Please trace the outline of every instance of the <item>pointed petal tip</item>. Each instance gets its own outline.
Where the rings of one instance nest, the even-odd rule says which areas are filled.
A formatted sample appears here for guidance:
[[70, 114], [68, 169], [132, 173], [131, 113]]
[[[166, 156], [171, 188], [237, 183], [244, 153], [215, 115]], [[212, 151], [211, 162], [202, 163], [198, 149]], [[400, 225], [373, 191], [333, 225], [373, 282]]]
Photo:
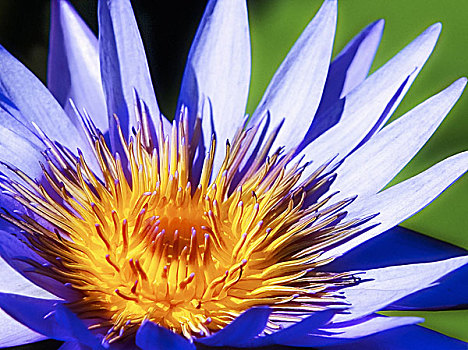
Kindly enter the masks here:
[[[468, 79], [465, 77], [461, 77], [452, 83], [439, 94], [445, 93], [446, 97], [446, 98], [450, 98], [456, 95], [455, 103], [458, 99], [459, 99], [463, 92], [466, 86]], [[451, 109], [454, 106], [452, 105]]]
[[383, 30], [385, 26], [385, 21], [384, 19], [380, 19], [376, 21], [372, 24], [372, 26], [377, 29], [375, 30], [383, 31]]
[[441, 32], [442, 26], [441, 22], [437, 22], [430, 26], [419, 35], [409, 46], [410, 46], [415, 43], [419, 43], [419, 45], [427, 46], [432, 51], [437, 42]]
[[[59, 16], [60, 17], [66, 17], [70, 15], [71, 14], [75, 16], [76, 16], [76, 12], [75, 10], [68, 0], [52, 0], [51, 3], [51, 11], [56, 12]], [[54, 16], [51, 17], [54, 18]]]
[[430, 33], [438, 37], [439, 36], [442, 29], [442, 24], [441, 22], [437, 22], [427, 28], [425, 32], [428, 33]]
[[457, 83], [463, 86], [463, 88], [466, 86], [468, 79], [467, 77], [462, 77], [458, 79], [455, 83]]

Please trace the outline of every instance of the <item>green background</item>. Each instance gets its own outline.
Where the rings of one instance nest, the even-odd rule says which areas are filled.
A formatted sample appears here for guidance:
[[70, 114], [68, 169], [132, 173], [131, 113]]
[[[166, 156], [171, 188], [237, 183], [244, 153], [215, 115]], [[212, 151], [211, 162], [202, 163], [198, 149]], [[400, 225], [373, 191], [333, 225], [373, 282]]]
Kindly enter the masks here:
[[[341, 0], [339, 4], [338, 23], [334, 54], [338, 53], [351, 38], [370, 22], [382, 18], [386, 20], [384, 35], [373, 66], [372, 71], [377, 69], [432, 23], [443, 22], [442, 34], [434, 52], [392, 118], [400, 116], [410, 109], [447, 86], [459, 77], [468, 75], [468, 0]], [[171, 115], [175, 104], [186, 56], [204, 6], [205, 1], [176, 1], [170, 11], [162, 10], [162, 2], [167, 6], [168, 2], [132, 0], [146, 47], [160, 105], [165, 115]], [[248, 112], [253, 111], [274, 72], [296, 39], [323, 2], [316, 0], [248, 0], [251, 30], [253, 67]], [[48, 26], [48, 1], [44, 0], [25, 3], [17, 0], [1, 0], [0, 5], [0, 42], [45, 82]], [[409, 228], [463, 247], [468, 249], [468, 176], [464, 176], [430, 205], [402, 224]], [[426, 145], [392, 183], [397, 183], [422, 171], [446, 157], [468, 149], [468, 93], [465, 93], [444, 122]], [[391, 314], [420, 316], [426, 318], [425, 326], [468, 342], [468, 311], [446, 311], [442, 312], [392, 312]], [[96, 30], [96, 0], [71, 0], [92, 28]], [[51, 342], [26, 347], [50, 349], [54, 346]]]
[[[337, 31], [334, 49], [334, 56], [364, 27], [375, 20], [382, 18], [386, 21], [383, 37], [371, 71], [375, 71], [430, 25], [440, 21], [443, 25], [442, 32], [435, 50], [390, 121], [400, 116], [421, 102], [446, 87], [457, 78], [468, 75], [468, 1], [412, 0], [343, 0], [339, 2]], [[322, 1], [300, 0], [270, 0], [249, 2], [252, 45], [253, 67], [250, 96], [248, 110], [253, 111], [274, 72], [294, 42], [321, 5]], [[417, 231], [449, 242], [468, 249], [468, 177], [466, 174], [427, 207], [401, 225]], [[417, 174], [439, 161], [449, 156], [468, 149], [468, 94], [466, 91], [450, 114], [425, 146], [401, 173], [392, 181], [391, 185]], [[468, 311], [438, 311], [434, 312], [386, 312], [387, 315], [411, 315], [426, 318], [424, 326], [463, 340], [468, 341]]]

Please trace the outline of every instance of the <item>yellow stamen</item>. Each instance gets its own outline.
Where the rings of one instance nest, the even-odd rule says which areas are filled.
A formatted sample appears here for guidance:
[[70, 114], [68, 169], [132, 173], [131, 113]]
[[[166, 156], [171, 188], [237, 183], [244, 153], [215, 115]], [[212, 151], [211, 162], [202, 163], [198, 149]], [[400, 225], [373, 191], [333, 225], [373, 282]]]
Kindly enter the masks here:
[[252, 134], [240, 129], [233, 144], [227, 143], [225, 159], [218, 173], [212, 174], [216, 142], [213, 138], [201, 171], [199, 185], [192, 189], [191, 176], [194, 144], [187, 143], [187, 121], [174, 122], [170, 138], [160, 131], [156, 150], [145, 126], [144, 106], [135, 106], [140, 113], [142, 128], [128, 144], [119, 130], [121, 140], [130, 174], [126, 177], [121, 158], [112, 155], [103, 137], [94, 130], [87, 136], [92, 140], [102, 176], [94, 174], [81, 154], [75, 161], [51, 142], [52, 157], [46, 156], [48, 171], [44, 165], [44, 176], [51, 189], [49, 193], [19, 170], [11, 168], [27, 185], [12, 180], [1, 184], [15, 199], [48, 223], [41, 224], [26, 214], [19, 218], [8, 213], [0, 216], [26, 231], [27, 244], [50, 263], [45, 267], [30, 260], [26, 260], [36, 272], [54, 278], [80, 293], [81, 298], [69, 301], [68, 306], [82, 318], [104, 320], [89, 327], [93, 329], [105, 328], [110, 342], [134, 333], [143, 320], [148, 319], [187, 337], [206, 335], [220, 329], [245, 310], [256, 305], [270, 305], [273, 309], [266, 331], [279, 328], [276, 322], [298, 318], [285, 312], [289, 310], [299, 313], [321, 310], [324, 304], [340, 303], [329, 287], [342, 283], [348, 276], [314, 272], [314, 268], [328, 262], [320, 259], [320, 250], [354, 233], [357, 222], [338, 224], [343, 216], [340, 212], [350, 201], [344, 201], [325, 207], [330, 198], [307, 208], [303, 207], [308, 185], [315, 182], [315, 190], [327, 181], [318, 180], [327, 167], [322, 167], [299, 187], [302, 169], [299, 164], [286, 168], [294, 153], [282, 155], [278, 152], [249, 169], [249, 175], [236, 184], [234, 178], [253, 138]]

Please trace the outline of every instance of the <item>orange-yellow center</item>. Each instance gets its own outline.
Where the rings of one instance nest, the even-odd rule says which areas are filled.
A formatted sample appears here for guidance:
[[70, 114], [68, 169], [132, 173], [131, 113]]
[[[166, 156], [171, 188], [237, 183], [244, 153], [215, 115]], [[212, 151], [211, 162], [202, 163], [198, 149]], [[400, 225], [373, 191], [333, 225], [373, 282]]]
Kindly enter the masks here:
[[[278, 153], [252, 166], [236, 185], [231, 185], [253, 135], [241, 130], [232, 145], [227, 145], [225, 160], [218, 172], [212, 174], [215, 145], [213, 141], [200, 175], [199, 185], [194, 189], [189, 181], [194, 150], [186, 143], [187, 133], [183, 122], [173, 125], [171, 137], [159, 135], [157, 147], [150, 146], [145, 140], [144, 132], [139, 131], [128, 145], [121, 136], [129, 171], [126, 175], [120, 158], [109, 151], [103, 136], [90, 131], [99, 165], [99, 169], [90, 169], [82, 155], [74, 161], [52, 142], [43, 175], [52, 189], [47, 190], [18, 170], [13, 170], [23, 179], [23, 183], [13, 181], [3, 186], [15, 194], [15, 198], [35, 214], [18, 217], [9, 214], [2, 216], [27, 232], [27, 242], [48, 264], [37, 264], [30, 260], [37, 272], [60, 281], [77, 293], [78, 297], [68, 302], [70, 309], [89, 322], [92, 329], [101, 329], [111, 341], [132, 335], [143, 320], [148, 319], [187, 337], [207, 335], [223, 327], [248, 308], [258, 305], [269, 305], [274, 309], [267, 327], [271, 330], [279, 327], [278, 322], [300, 320], [300, 314], [322, 309], [337, 301], [329, 287], [341, 283], [346, 276], [316, 272], [315, 268], [328, 262], [320, 258], [320, 250], [354, 233], [355, 222], [343, 222], [341, 210], [348, 201], [328, 204], [330, 197], [308, 207], [302, 206], [307, 194], [323, 185], [328, 178], [321, 179], [324, 167], [298, 187], [302, 169], [299, 165], [287, 167], [292, 155]], [[40, 224], [35, 217], [45, 219], [46, 223]]]

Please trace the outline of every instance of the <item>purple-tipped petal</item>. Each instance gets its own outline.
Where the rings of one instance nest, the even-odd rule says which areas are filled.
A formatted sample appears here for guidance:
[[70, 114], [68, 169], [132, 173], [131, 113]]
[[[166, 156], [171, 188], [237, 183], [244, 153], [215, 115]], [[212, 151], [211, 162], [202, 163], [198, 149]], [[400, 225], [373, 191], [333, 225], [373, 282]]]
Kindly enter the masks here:
[[463, 152], [448, 158], [438, 163], [427, 170], [409, 179], [391, 187], [377, 194], [370, 196], [361, 198], [359, 197], [347, 208], [349, 216], [362, 218], [371, 215], [379, 214], [366, 224], [370, 225], [377, 224], [375, 226], [348, 241], [326, 251], [321, 258], [338, 257], [366, 241], [397, 225], [426, 206], [462, 175], [468, 170], [468, 152]]
[[328, 109], [336, 104], [340, 98], [342, 98], [357, 86], [364, 81], [367, 76], [382, 36], [384, 25], [384, 20], [379, 20], [369, 25], [365, 28], [356, 36], [348, 44], [331, 63], [321, 100], [315, 116], [303, 141], [300, 148], [304, 147], [314, 139], [334, 125], [339, 122], [340, 114], [334, 115], [326, 113]]
[[382, 127], [396, 108], [435, 46], [441, 27], [439, 23], [430, 27], [417, 38], [382, 67], [328, 110], [331, 114], [340, 113], [340, 122], [325, 132], [307, 146], [301, 153], [306, 156], [306, 160], [312, 159], [316, 165], [305, 170], [304, 175], [309, 174], [332, 157], [338, 154], [337, 161], [345, 156]]
[[[120, 144], [114, 120], [114, 113], [119, 119], [124, 134], [127, 138], [133, 127], [137, 128], [135, 109], [135, 90], [148, 108], [153, 125], [158, 131], [160, 122], [160, 112], [157, 104], [143, 45], [131, 5], [129, 0], [100, 0], [98, 4], [99, 38], [99, 52], [102, 82], [107, 103], [107, 108], [109, 119], [109, 126], [114, 149]], [[163, 120], [168, 123], [163, 116]]]
[[452, 338], [431, 330], [417, 325], [409, 325], [411, 326], [402, 327], [386, 331], [377, 333], [371, 336], [356, 340], [351, 343], [328, 347], [325, 349], [336, 350], [353, 350], [357, 349], [364, 350], [373, 350], [377, 349], [382, 350], [428, 350], [432, 349], [437, 350], [445, 349], [456, 350], [466, 350], [468, 346], [465, 342]]
[[358, 271], [352, 272], [355, 276], [361, 279], [360, 283], [352, 286], [343, 288], [341, 292], [344, 298], [350, 305], [346, 313], [334, 315], [333, 323], [345, 322], [357, 319], [375, 312], [406, 296], [433, 285], [438, 280], [444, 276], [468, 263], [468, 256], [463, 256], [435, 262], [394, 266], [364, 271]]
[[48, 88], [62, 106], [69, 116], [73, 117], [75, 112], [69, 103], [71, 98], [79, 111], [85, 109], [92, 117], [95, 124], [103, 133], [107, 132], [108, 124], [106, 105], [101, 81], [97, 38], [80, 17], [68, 0], [52, 0], [51, 5], [51, 19], [48, 62], [47, 81]]
[[176, 115], [177, 119], [180, 109], [184, 106], [188, 107], [189, 128], [193, 129], [197, 113], [201, 113], [201, 108], [204, 98], [209, 98], [211, 103], [213, 120], [203, 119], [203, 133], [206, 146], [210, 144], [212, 133], [215, 133], [218, 141], [218, 151], [215, 155], [214, 171], [218, 170], [224, 157], [224, 152], [221, 148], [228, 138], [232, 141], [235, 130], [240, 126], [245, 113], [249, 87], [251, 64], [250, 44], [247, 9], [245, 0], [210, 0], [208, 4], [190, 50], [182, 82]]
[[220, 347], [227, 346], [242, 346], [242, 344], [249, 344], [249, 341], [261, 333], [265, 328], [272, 310], [267, 307], [253, 307], [244, 312], [229, 324], [211, 336], [199, 339], [198, 342], [208, 346], [216, 346]]
[[294, 147], [305, 134], [307, 129], [302, 127], [310, 124], [319, 105], [326, 79], [331, 56], [336, 25], [337, 2], [333, 0], [326, 0], [314, 18], [306, 28], [292, 48], [287, 56], [276, 72], [252, 118], [252, 122], [256, 122], [269, 111], [271, 113], [272, 125], [276, 125], [285, 117], [285, 122], [273, 146], [273, 150], [280, 146]]
[[96, 160], [89, 144], [84, 134], [81, 130], [81, 126], [80, 122], [76, 116], [72, 118], [68, 117], [59, 104], [53, 97], [47, 89], [31, 72], [12, 56], [0, 45], [0, 106], [13, 116], [16, 119], [20, 121], [30, 130], [34, 130], [33, 121], [51, 139], [59, 142], [63, 145], [75, 152], [77, 148], [81, 149], [87, 160], [94, 169], [96, 168]]
[[413, 157], [427, 141], [437, 128], [459, 98], [466, 84], [466, 77], [458, 80], [446, 89], [421, 104], [380, 131], [364, 145], [346, 159], [339, 169], [337, 178], [330, 188], [330, 192], [340, 191], [339, 197], [343, 198], [357, 194], [362, 196], [375, 194], [383, 188]]
[[167, 349], [178, 350], [194, 350], [195, 346], [183, 337], [167, 329], [149, 321], [145, 321], [139, 328], [136, 335], [136, 345], [143, 350], [163, 350]]

